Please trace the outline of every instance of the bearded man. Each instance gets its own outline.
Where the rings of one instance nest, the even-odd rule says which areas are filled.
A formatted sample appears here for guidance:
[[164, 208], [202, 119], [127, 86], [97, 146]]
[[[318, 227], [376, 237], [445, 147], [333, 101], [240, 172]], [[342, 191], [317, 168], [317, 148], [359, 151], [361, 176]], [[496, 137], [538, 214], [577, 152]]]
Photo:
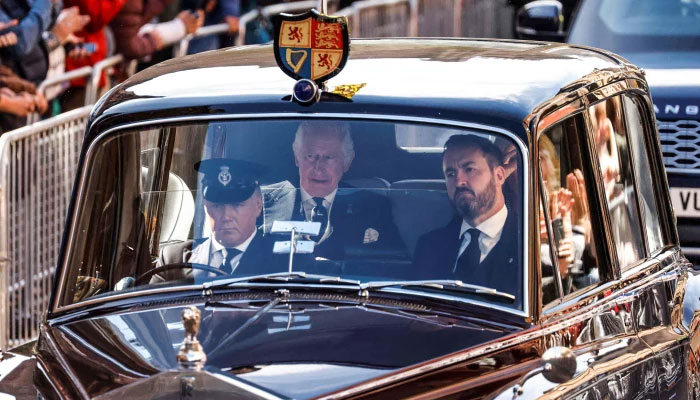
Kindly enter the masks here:
[[448, 225], [425, 234], [418, 240], [414, 260], [416, 279], [458, 279], [465, 283], [488, 287], [507, 293], [517, 294], [521, 286], [520, 241], [521, 232], [514, 212], [509, 211], [504, 198], [502, 187], [507, 176], [503, 163], [503, 156], [499, 148], [486, 139], [475, 135], [453, 135], [445, 144], [442, 164], [448, 196], [457, 214]]

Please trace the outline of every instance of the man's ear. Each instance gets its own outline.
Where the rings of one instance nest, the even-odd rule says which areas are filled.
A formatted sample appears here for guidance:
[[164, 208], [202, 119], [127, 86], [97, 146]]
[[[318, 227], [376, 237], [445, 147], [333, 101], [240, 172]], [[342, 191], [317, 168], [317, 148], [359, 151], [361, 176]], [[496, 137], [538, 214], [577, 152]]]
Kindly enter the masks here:
[[499, 165], [495, 167], [493, 171], [496, 182], [500, 185], [502, 185], [507, 177], [505, 168], [504, 167]]
[[343, 173], [346, 173], [349, 169], [351, 165], [355, 155], [354, 150], [349, 154], [349, 156], [346, 163], [345, 161], [344, 169]]

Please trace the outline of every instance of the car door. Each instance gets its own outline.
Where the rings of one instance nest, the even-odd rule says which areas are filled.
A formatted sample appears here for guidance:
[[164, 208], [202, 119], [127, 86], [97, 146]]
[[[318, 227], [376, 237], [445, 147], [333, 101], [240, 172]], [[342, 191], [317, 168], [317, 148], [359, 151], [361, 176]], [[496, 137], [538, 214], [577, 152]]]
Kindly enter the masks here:
[[[586, 150], [592, 147], [593, 134], [589, 134], [588, 109], [581, 111], [546, 129], [538, 139], [538, 153], [541, 176], [541, 241], [542, 295], [543, 315], [540, 326], [545, 330], [559, 323], [563, 328], [546, 338], [546, 346], [565, 346], [573, 350], [578, 360], [578, 370], [573, 379], [559, 386], [566, 398], [585, 399], [625, 398], [657, 398], [651, 349], [638, 337], [633, 319], [633, 311], [638, 294], [619, 280], [619, 263], [612, 237], [603, 182], [596, 153]], [[552, 391], [545, 398], [561, 398], [562, 392]], [[646, 269], [658, 261], [641, 258]], [[573, 207], [561, 207], [567, 202], [573, 201]], [[569, 234], [573, 240], [565, 239]]]
[[[636, 177], [639, 196], [640, 214], [644, 228], [641, 232], [648, 250], [659, 262], [659, 267], [654, 280], [642, 291], [635, 317], [640, 337], [654, 351], [654, 365], [657, 377], [660, 398], [688, 398], [688, 370], [685, 360], [689, 359], [688, 332], [679, 321], [680, 296], [675, 296], [685, 283], [687, 274], [683, 269], [681, 254], [677, 246], [673, 246], [673, 232], [667, 224], [673, 218], [667, 207], [659, 206], [663, 204], [670, 204], [665, 190], [665, 177], [658, 151], [654, 151], [655, 133], [651, 111], [643, 97], [631, 93], [621, 96], [621, 115], [624, 115], [625, 132], [632, 162], [632, 171]], [[674, 308], [676, 317], [674, 322]]]

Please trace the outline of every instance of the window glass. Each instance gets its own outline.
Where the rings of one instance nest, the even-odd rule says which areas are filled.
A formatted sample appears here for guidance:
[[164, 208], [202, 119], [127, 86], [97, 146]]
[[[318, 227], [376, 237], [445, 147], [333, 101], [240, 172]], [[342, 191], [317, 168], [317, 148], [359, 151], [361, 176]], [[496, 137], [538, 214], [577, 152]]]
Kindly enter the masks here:
[[644, 248], [638, 211], [636, 190], [633, 179], [628, 139], [620, 103], [621, 96], [616, 96], [591, 106], [589, 111], [594, 137], [595, 149], [599, 162], [605, 190], [605, 198], [608, 206], [619, 264], [622, 269], [626, 268], [644, 257]]
[[288, 272], [291, 232], [280, 227], [283, 221], [310, 223], [293, 239], [298, 242], [293, 258], [293, 271], [363, 282], [449, 280], [444, 286], [414, 284], [411, 290], [522, 310], [524, 291], [523, 177], [525, 158], [517, 144], [506, 135], [480, 130], [422, 124], [351, 120], [288, 119], [211, 122], [155, 126], [115, 134], [96, 144], [88, 159], [88, 174], [68, 256], [63, 305], [89, 298], [156, 287], [161, 288]]
[[661, 248], [664, 244], [659, 217], [659, 213], [652, 179], [652, 175], [649, 170], [651, 166], [648, 158], [645, 130], [642, 115], [641, 113], [644, 109], [638, 98], [629, 96], [623, 96], [627, 118], [627, 124], [634, 163], [635, 171], [641, 196], [641, 212], [647, 236], [648, 246], [651, 254]]
[[[599, 282], [599, 258], [594, 244], [588, 192], [591, 188], [591, 182], [587, 182], [585, 177], [591, 174], [584, 167], [581, 151], [584, 147], [578, 136], [585, 132], [581, 114], [579, 114], [554, 126], [541, 135], [538, 141], [539, 161], [543, 184], [543, 200], [549, 216], [549, 224], [545, 223], [543, 215], [540, 219], [540, 229], [546, 229], [547, 233], [541, 233], [541, 258], [543, 273], [543, 304], [545, 305], [560, 297], [557, 287], [557, 277], [552, 275], [558, 273], [561, 277], [563, 296]], [[556, 259], [552, 260], [550, 247], [554, 247], [554, 255]]]

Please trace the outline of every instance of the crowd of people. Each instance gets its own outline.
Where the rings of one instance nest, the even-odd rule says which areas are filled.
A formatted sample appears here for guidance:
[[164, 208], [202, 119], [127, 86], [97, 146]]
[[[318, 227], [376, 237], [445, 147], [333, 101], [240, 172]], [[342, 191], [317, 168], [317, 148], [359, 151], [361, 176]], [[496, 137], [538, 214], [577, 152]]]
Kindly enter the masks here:
[[[0, 5], [0, 134], [24, 126], [27, 122], [27, 116], [35, 112], [46, 118], [82, 106], [85, 101], [87, 79], [78, 78], [62, 85], [37, 90], [43, 81], [85, 66], [92, 66], [110, 56], [121, 53], [127, 61], [138, 60], [140, 69], [173, 56], [171, 46], [205, 25], [227, 23], [228, 34], [198, 37], [192, 40], [188, 48], [188, 55], [231, 45], [239, 29], [239, 16], [244, 12], [271, 3], [265, 0], [166, 0], [4, 0]], [[109, 77], [103, 73], [99, 81], [98, 96], [108, 88], [126, 77], [124, 66], [117, 68], [121, 72]], [[246, 42], [267, 42], [270, 38], [266, 33], [270, 27], [255, 21], [257, 25], [246, 38]]]
[[[592, 237], [593, 221], [589, 211], [589, 199], [587, 194], [579, 143], [564, 140], [562, 130], [572, 130], [576, 128], [563, 126], [540, 137], [539, 159], [546, 196], [543, 201], [550, 219], [551, 231], [547, 226], [544, 212], [540, 212], [540, 234], [543, 245], [541, 252], [544, 276], [553, 276], [552, 266], [557, 265], [562, 279], [562, 288], [565, 294], [574, 292], [599, 280], [597, 253]], [[617, 96], [591, 106], [587, 112], [594, 134], [595, 150], [605, 191], [605, 200], [610, 211], [612, 228], [620, 267], [625, 268], [641, 258], [643, 245], [639, 236], [634, 234], [642, 229], [635, 225], [636, 204], [635, 191], [630, 174], [630, 152], [620, 104], [621, 98]], [[550, 230], [557, 248], [551, 252], [549, 239]], [[554, 294], [545, 292], [545, 296], [551, 299], [555, 298]]]

